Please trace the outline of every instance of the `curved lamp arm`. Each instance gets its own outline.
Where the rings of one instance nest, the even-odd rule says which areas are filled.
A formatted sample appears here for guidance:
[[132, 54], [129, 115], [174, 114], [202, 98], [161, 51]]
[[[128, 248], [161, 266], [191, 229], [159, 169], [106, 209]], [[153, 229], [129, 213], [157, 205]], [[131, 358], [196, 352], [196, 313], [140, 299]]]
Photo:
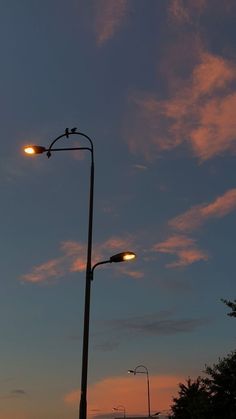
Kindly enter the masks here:
[[[24, 147], [24, 151], [28, 154], [34, 155], [37, 154], [41, 154], [45, 152], [47, 152], [47, 157], [50, 158], [51, 156], [51, 152], [57, 151], [61, 151], [82, 150], [87, 150], [91, 152], [92, 160], [92, 166], [94, 163], [94, 150], [93, 143], [91, 139], [88, 135], [81, 132], [77, 132], [75, 127], [74, 128], [70, 130], [66, 128], [64, 133], [60, 135], [53, 140], [48, 148], [42, 146], [36, 145], [29, 145]], [[68, 138], [72, 135], [78, 135], [83, 137], [89, 141], [89, 147], [69, 147], [57, 148], [53, 148], [54, 144], [59, 140], [64, 137]]]
[[114, 255], [109, 258], [111, 259], [107, 260], [98, 262], [91, 268], [90, 275], [90, 280], [92, 281], [95, 268], [100, 265], [104, 264], [121, 262], [128, 261], [135, 259], [136, 255], [134, 252], [126, 251]]
[[77, 132], [75, 127], [71, 130], [70, 131], [67, 127], [65, 130], [65, 133], [59, 136], [55, 139], [52, 142], [46, 151], [47, 151], [47, 154], [48, 158], [51, 157], [51, 151], [56, 151], [65, 150], [69, 150], [66, 148], [58, 149], [54, 149], [52, 148], [55, 143], [60, 139], [64, 137], [69, 138], [69, 136], [73, 135], [77, 135], [81, 136], [85, 138], [89, 141], [90, 145], [90, 147], [84, 147], [74, 148], [72, 149], [87, 150], [91, 151], [92, 157], [92, 161], [94, 160], [93, 145], [93, 143], [90, 137], [86, 134], [81, 132]]
[[[143, 365], [138, 365], [134, 370], [134, 374], [138, 373], [136, 372], [140, 373], [144, 373], [148, 375], [149, 373], [147, 367]], [[136, 371], [141, 368], [142, 368], [146, 371], [145, 372], [143, 371]]]

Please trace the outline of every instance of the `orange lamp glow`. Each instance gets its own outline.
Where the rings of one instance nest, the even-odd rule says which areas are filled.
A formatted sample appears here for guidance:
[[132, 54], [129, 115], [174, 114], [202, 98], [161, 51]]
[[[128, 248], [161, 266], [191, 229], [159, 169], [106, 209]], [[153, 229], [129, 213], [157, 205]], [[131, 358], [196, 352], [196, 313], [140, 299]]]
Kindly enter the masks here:
[[124, 254], [123, 259], [124, 261], [128, 261], [133, 259], [137, 256], [132, 252], [128, 252]]
[[33, 147], [29, 146], [28, 146], [24, 148], [24, 152], [27, 154], [31, 154], [29, 155], [35, 154], [35, 151]]
[[118, 254], [117, 254], [113, 256], [110, 258], [110, 262], [118, 262], [129, 261], [135, 258], [136, 257], [135, 253], [131, 252], [123, 252]]
[[33, 145], [29, 145], [25, 147], [24, 146], [24, 151], [25, 153], [30, 155], [41, 154], [45, 152], [46, 151], [45, 147], [41, 146]]

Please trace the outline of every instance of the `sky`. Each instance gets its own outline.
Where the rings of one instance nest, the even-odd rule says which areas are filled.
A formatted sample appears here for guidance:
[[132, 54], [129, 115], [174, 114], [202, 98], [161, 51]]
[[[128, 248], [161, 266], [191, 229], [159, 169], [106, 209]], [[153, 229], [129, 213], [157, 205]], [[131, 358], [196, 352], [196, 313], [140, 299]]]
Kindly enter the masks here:
[[[92, 284], [88, 383], [88, 417], [98, 419], [122, 416], [122, 411], [113, 413], [113, 407], [124, 405], [128, 416], [147, 413], [147, 390], [145, 374], [128, 375], [126, 371], [142, 364], [150, 371], [151, 413], [168, 410], [178, 390], [178, 383], [202, 374], [206, 365], [211, 365], [235, 348], [235, 326], [220, 298], [235, 299], [235, 276], [236, 194], [235, 168], [236, 154], [236, 71], [235, 28], [236, 6], [234, 0], [24, 0], [2, 0], [0, 19], [1, 71], [0, 85], [1, 117], [1, 262], [0, 419], [70, 419], [78, 417], [81, 365], [90, 166], [90, 155], [83, 151], [54, 153], [49, 160], [44, 154], [32, 157], [24, 155], [23, 146], [29, 144], [48, 146], [57, 136], [74, 127], [91, 137], [94, 143], [95, 169], [93, 264], [122, 251], [133, 251], [138, 255], [135, 261], [98, 267]], [[87, 141], [77, 135], [61, 141], [60, 147], [87, 147]]]

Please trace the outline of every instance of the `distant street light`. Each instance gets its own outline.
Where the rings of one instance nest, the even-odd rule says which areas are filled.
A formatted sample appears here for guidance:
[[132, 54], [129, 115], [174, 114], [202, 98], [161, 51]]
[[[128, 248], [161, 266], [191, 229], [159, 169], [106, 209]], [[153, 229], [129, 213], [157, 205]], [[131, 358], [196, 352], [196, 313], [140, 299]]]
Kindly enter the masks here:
[[[63, 151], [82, 150], [86, 150], [90, 152], [91, 158], [90, 181], [89, 206], [88, 223], [87, 259], [86, 268], [85, 296], [84, 311], [83, 347], [82, 358], [81, 387], [81, 393], [79, 413], [79, 419], [87, 419], [87, 387], [88, 365], [89, 328], [90, 312], [90, 304], [91, 282], [93, 278], [94, 269], [99, 265], [107, 263], [127, 261], [135, 258], [135, 254], [131, 252], [125, 252], [114, 255], [108, 260], [97, 263], [91, 268], [92, 250], [93, 220], [94, 183], [94, 150], [93, 143], [90, 137], [74, 128], [70, 130], [66, 127], [65, 132], [52, 141], [48, 148], [37, 145], [29, 145], [24, 148], [25, 153], [29, 155], [41, 154], [46, 152], [47, 157], [50, 158], [52, 152]], [[66, 137], [67, 139], [72, 135], [79, 135], [89, 141], [89, 147], [77, 147], [53, 148], [54, 144], [60, 139]]]
[[118, 405], [118, 406], [113, 408], [114, 411], [123, 411], [123, 418], [126, 418], [126, 410], [124, 406], [122, 405]]
[[[150, 410], [151, 412], [150, 405], [150, 390], [149, 379], [149, 375], [147, 367], [143, 365], [139, 365], [133, 370], [128, 370], [129, 375], [130, 374], [135, 374], [133, 375], [140, 374], [146, 374], [147, 378], [147, 391], [148, 409], [148, 417], [152, 416], [151, 415]], [[140, 368], [144, 369], [144, 371], [139, 371]]]

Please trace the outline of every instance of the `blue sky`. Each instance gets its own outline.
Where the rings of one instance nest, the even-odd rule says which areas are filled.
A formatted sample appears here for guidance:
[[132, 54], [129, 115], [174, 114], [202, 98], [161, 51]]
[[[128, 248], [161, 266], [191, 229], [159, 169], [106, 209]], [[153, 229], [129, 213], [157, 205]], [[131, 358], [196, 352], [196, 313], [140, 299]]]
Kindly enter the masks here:
[[[235, 347], [234, 320], [227, 317], [221, 298], [235, 299], [234, 267], [236, 200], [235, 167], [236, 136], [235, 115], [236, 96], [235, 1], [201, 0], [59, 0], [10, 2], [3, 0], [1, 6], [0, 40], [2, 56], [0, 88], [1, 92], [1, 238], [1, 346], [0, 419], [74, 418], [77, 414], [80, 382], [86, 246], [88, 217], [89, 158], [85, 153], [55, 153], [49, 161], [44, 154], [30, 159], [23, 154], [22, 146], [33, 143], [46, 146], [67, 128], [77, 127], [93, 139], [95, 149], [94, 262], [128, 249], [137, 253], [136, 262], [98, 267], [92, 287], [88, 412], [90, 416], [111, 416], [112, 407], [123, 404], [129, 415], [146, 412], [145, 379], [126, 375], [126, 371], [140, 364], [147, 366], [150, 375], [152, 412], [168, 408], [181, 380], [201, 374], [205, 364], [211, 364]], [[86, 141], [69, 137], [71, 146], [85, 146]]]

